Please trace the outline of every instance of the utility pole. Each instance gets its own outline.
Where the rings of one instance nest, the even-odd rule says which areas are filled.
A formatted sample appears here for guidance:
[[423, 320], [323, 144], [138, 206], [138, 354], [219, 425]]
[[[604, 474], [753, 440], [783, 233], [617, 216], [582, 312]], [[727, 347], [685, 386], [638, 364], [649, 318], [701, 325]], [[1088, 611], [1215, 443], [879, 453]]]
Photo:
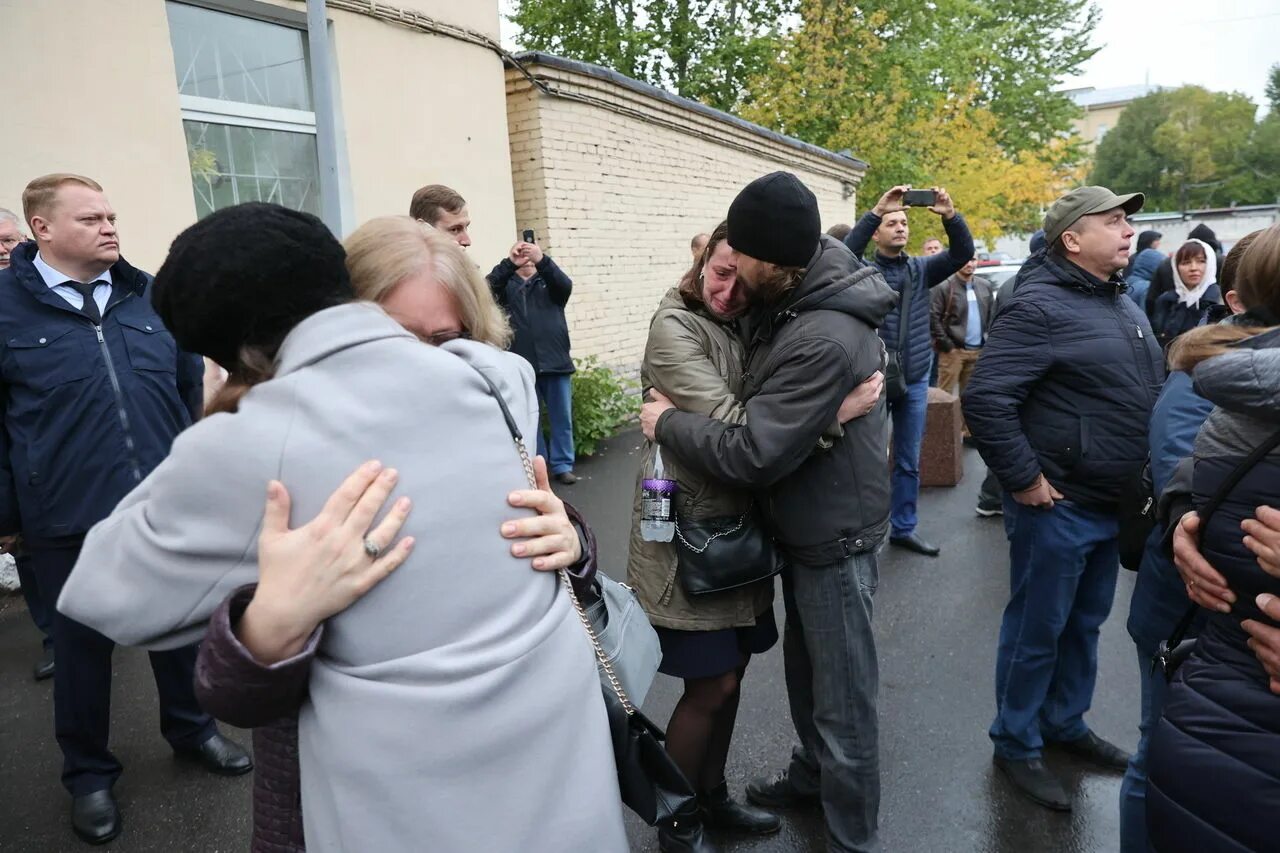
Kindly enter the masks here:
[[313, 107], [316, 119], [316, 138], [320, 183], [321, 218], [339, 240], [345, 236], [342, 218], [338, 163], [334, 76], [328, 33], [325, 0], [306, 0], [307, 12], [307, 25]]

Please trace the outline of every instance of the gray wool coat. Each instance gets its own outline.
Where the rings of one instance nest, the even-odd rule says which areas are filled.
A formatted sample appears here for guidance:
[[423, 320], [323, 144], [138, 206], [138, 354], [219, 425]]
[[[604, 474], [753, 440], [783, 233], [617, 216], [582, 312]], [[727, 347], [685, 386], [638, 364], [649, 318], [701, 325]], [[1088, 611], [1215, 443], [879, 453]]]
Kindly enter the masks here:
[[627, 848], [607, 720], [591, 646], [555, 574], [530, 571], [527, 562], [512, 557], [498, 527], [512, 513], [505, 496], [528, 485], [499, 407], [469, 363], [490, 375], [528, 436], [534, 435], [538, 412], [532, 369], [519, 357], [467, 340], [437, 348], [423, 345], [374, 305], [359, 303], [327, 309], [295, 327], [281, 348], [277, 377], [246, 394], [237, 413], [213, 415], [180, 435], [169, 457], [92, 532], [58, 603], [59, 610], [122, 643], [166, 650], [199, 640], [214, 609], [233, 589], [257, 579], [256, 549], [266, 482], [278, 477], [291, 491], [294, 525], [311, 519], [350, 470], [371, 457], [400, 470], [399, 493], [415, 501], [404, 530], [419, 543], [408, 561], [351, 608], [327, 621], [298, 725], [306, 845], [310, 851], [623, 851]]

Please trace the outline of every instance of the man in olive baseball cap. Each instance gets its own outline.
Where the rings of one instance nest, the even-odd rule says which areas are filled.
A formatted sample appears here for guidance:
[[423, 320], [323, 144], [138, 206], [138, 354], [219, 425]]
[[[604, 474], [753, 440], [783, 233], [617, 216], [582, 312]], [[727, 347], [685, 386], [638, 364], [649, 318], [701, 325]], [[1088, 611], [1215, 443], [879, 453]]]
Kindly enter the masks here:
[[1051, 246], [1073, 225], [1082, 217], [1104, 213], [1119, 208], [1128, 216], [1137, 213], [1144, 205], [1145, 197], [1141, 192], [1119, 195], [1102, 186], [1083, 186], [1073, 190], [1056, 200], [1050, 208], [1044, 221], [1045, 238]]
[[964, 417], [981, 454], [1004, 489], [1004, 517], [1010, 545], [1010, 602], [1004, 612], [996, 658], [997, 713], [989, 731], [996, 765], [1020, 793], [1048, 809], [1070, 811], [1073, 798], [1043, 760], [1043, 750], [1051, 745], [1103, 770], [1123, 772], [1131, 756], [1092, 731], [1085, 719], [1096, 683], [1099, 630], [1112, 608], [1119, 565], [1119, 501], [1146, 462], [1150, 413], [1164, 381], [1164, 359], [1144, 312], [1126, 295], [1120, 272], [1127, 264], [1134, 230], [1126, 218], [1141, 208], [1144, 196], [1088, 186], [1073, 190], [1052, 204], [1044, 223], [1047, 251], [1031, 256], [1020, 271], [1014, 292], [1003, 304], [962, 397]]

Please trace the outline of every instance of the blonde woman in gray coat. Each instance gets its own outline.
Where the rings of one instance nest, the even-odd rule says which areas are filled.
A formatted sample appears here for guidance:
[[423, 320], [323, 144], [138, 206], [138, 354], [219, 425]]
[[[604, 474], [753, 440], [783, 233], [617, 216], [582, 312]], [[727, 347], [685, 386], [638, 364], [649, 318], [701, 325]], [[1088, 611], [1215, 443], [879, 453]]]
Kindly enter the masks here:
[[[494, 382], [527, 435], [536, 428], [537, 406], [530, 366], [485, 341], [485, 329], [431, 348], [419, 341], [441, 330], [407, 329], [376, 305], [354, 302], [341, 248], [318, 219], [271, 205], [252, 204], [217, 212], [179, 235], [153, 287], [157, 309], [183, 348], [209, 356], [230, 371], [229, 394], [245, 390], [235, 414], [216, 414], [181, 434], [167, 460], [88, 535], [85, 553], [58, 601], [61, 609], [122, 643], [168, 649], [199, 639], [210, 615], [232, 590], [258, 579], [255, 555], [267, 482], [288, 482], [295, 517], [315, 518], [337, 484], [364, 459], [376, 458], [400, 471], [398, 494], [413, 502], [403, 533], [418, 544], [394, 573], [324, 625], [298, 724], [302, 813], [310, 851], [623, 851], [627, 849], [607, 720], [590, 642], [555, 574], [529, 571], [498, 532], [510, 513], [507, 495], [528, 485], [500, 409], [477, 370]], [[401, 286], [420, 287], [446, 264], [479, 276], [455, 244], [406, 220], [380, 224], [387, 263], [405, 263]], [[390, 545], [370, 540], [370, 559]]]
[[[779, 831], [781, 821], [772, 813], [736, 801], [730, 796], [724, 774], [739, 701], [741, 683], [752, 656], [766, 652], [777, 643], [778, 631], [773, 611], [774, 583], [772, 578], [726, 591], [696, 596], [687, 596], [680, 582], [676, 542], [645, 541], [640, 532], [641, 482], [652, 468], [655, 445], [646, 443], [636, 485], [627, 577], [657, 631], [664, 651], [660, 671], [683, 680], [685, 689], [667, 725], [667, 749], [699, 793], [700, 814], [658, 829], [661, 851], [710, 851], [702, 825], [741, 835], [761, 835]], [[733, 423], [745, 423], [745, 405], [739, 400], [745, 360], [736, 320], [748, 309], [744, 288], [736, 281], [737, 256], [727, 241], [727, 225], [721, 222], [677, 288], [667, 292], [651, 321], [641, 375], [643, 388], [655, 388], [684, 410]], [[752, 507], [751, 494], [707, 478], [681, 465], [673, 453], [663, 456], [666, 478], [677, 480], [677, 518], [695, 520], [744, 516]], [[838, 415], [842, 423], [868, 412], [880, 395], [881, 381], [878, 374], [848, 396]]]

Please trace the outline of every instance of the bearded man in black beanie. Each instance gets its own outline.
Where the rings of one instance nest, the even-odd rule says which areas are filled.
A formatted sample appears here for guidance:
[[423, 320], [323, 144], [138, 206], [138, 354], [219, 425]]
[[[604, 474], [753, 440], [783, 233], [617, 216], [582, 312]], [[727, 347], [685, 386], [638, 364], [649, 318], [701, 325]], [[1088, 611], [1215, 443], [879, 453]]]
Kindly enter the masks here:
[[799, 739], [786, 772], [746, 786], [749, 800], [773, 808], [822, 804], [832, 851], [876, 850], [879, 797], [877, 714], [878, 667], [871, 623], [872, 601], [878, 578], [876, 551], [886, 535], [889, 514], [888, 425], [883, 398], [867, 415], [846, 423], [837, 439], [823, 438], [847, 393], [884, 367], [884, 351], [875, 330], [898, 301], [879, 271], [860, 262], [842, 243], [822, 233], [816, 196], [792, 174], [778, 171], [753, 181], [734, 200], [728, 214], [728, 243], [739, 253], [738, 276], [754, 305], [743, 327], [747, 366], [741, 395], [746, 407], [746, 424], [731, 424], [678, 410], [657, 391], [641, 411], [644, 432], [687, 465], [723, 482], [757, 491], [765, 521], [785, 557], [783, 585], [786, 614], [784, 657], [791, 713]]

